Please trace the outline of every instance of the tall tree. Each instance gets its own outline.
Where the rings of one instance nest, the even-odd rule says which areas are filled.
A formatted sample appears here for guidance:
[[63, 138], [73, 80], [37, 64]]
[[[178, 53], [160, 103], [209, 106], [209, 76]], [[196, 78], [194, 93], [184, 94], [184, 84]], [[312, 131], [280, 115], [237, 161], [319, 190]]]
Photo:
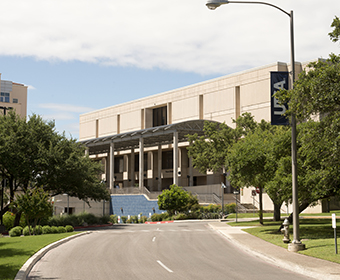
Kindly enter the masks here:
[[[298, 140], [300, 141], [300, 147], [298, 153], [300, 161], [299, 177], [304, 177], [299, 179], [299, 199], [300, 203], [299, 210], [302, 211], [317, 200], [340, 194], [340, 175], [339, 168], [340, 144], [339, 140], [340, 130], [340, 55], [330, 54], [328, 59], [310, 63], [304, 71], [299, 75], [299, 79], [295, 82], [293, 90], [288, 91], [284, 90], [280, 91], [276, 94], [280, 101], [289, 102], [289, 107], [288, 114], [294, 113], [301, 124], [299, 126]], [[333, 32], [329, 33], [330, 39], [335, 42], [339, 41], [340, 33], [340, 20], [336, 16], [331, 26], [334, 28]]]
[[[9, 183], [7, 185], [10, 196], [10, 203], [14, 200], [15, 192], [20, 191], [26, 192], [31, 188], [38, 186], [42, 186], [52, 194], [66, 193], [84, 200], [88, 202], [91, 199], [98, 201], [104, 199], [109, 199], [109, 195], [103, 184], [101, 184], [99, 176], [102, 166], [85, 156], [85, 148], [81, 146], [73, 139], [69, 140], [65, 136], [57, 133], [53, 122], [46, 122], [41, 117], [33, 114], [27, 121], [12, 112], [8, 114], [0, 117], [0, 175], [2, 179], [7, 179]], [[8, 204], [0, 214], [3, 215], [8, 209]]]
[[236, 125], [235, 130], [224, 123], [220, 123], [206, 122], [204, 125], [204, 135], [200, 137], [196, 134], [187, 136], [190, 144], [188, 148], [188, 154], [193, 160], [193, 166], [201, 172], [204, 173], [209, 170], [217, 172], [223, 170], [225, 173], [226, 165], [225, 160], [229, 151], [233, 144], [239, 140], [240, 138], [256, 128], [257, 124], [249, 113], [245, 113], [241, 116], [233, 121]]
[[250, 133], [245, 137], [236, 143], [231, 149], [227, 158], [227, 162], [229, 169], [231, 183], [240, 187], [247, 187], [254, 186], [260, 189], [259, 199], [260, 215], [260, 223], [263, 224], [262, 193], [265, 190], [273, 202], [274, 206], [274, 220], [280, 220], [280, 209], [283, 202], [288, 197], [283, 195], [287, 189], [285, 183], [277, 184], [270, 184], [272, 180], [276, 177], [276, 173], [282, 162], [285, 158], [290, 156], [290, 144], [287, 140], [289, 133], [289, 129], [285, 127], [271, 126], [269, 123], [262, 120], [255, 131]]

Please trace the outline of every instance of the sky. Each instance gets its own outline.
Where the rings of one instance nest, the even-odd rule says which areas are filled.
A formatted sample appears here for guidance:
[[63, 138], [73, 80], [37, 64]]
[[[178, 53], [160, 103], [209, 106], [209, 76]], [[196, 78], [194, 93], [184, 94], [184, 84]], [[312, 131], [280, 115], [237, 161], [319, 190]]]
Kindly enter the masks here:
[[[278, 9], [265, 5], [232, 3], [221, 6], [214, 11], [207, 9], [205, 0], [131, 0], [127, 1], [107, 0], [1, 0], [0, 5], [0, 67], [1, 79], [28, 85], [28, 115], [39, 114], [46, 120], [54, 120], [58, 131], [68, 137], [79, 139], [79, 118], [81, 114], [226, 75], [276, 62], [290, 62], [290, 18]], [[340, 17], [340, 0], [270, 0], [271, 4], [278, 6], [289, 13], [293, 9], [294, 15], [295, 60], [303, 62], [319, 58], [327, 58], [330, 53], [339, 54], [340, 44], [331, 42], [327, 34], [333, 30], [330, 26], [335, 16]]]

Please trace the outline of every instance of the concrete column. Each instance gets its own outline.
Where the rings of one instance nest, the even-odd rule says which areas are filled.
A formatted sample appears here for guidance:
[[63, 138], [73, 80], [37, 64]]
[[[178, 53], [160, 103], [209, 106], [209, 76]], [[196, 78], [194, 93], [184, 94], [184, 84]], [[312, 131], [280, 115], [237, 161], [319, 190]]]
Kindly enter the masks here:
[[109, 167], [110, 165], [109, 170], [110, 170], [109, 175], [109, 181], [110, 179], [109, 185], [110, 189], [113, 189], [114, 187], [114, 143], [110, 143], [110, 155], [109, 153], [110, 160]]
[[131, 183], [130, 186], [135, 186], [135, 155], [134, 148], [132, 148], [131, 151], [130, 162], [129, 179], [131, 179]]
[[189, 157], [189, 186], [193, 186], [193, 168], [192, 157]]
[[173, 184], [179, 185], [178, 184], [178, 132], [174, 132], [173, 139]]
[[142, 191], [143, 191], [144, 187], [144, 139], [141, 137], [139, 140], [139, 190]]
[[162, 189], [162, 180], [161, 176], [162, 164], [162, 147], [159, 143], [158, 148], [158, 170], [157, 174], [158, 180], [158, 191], [161, 191]]

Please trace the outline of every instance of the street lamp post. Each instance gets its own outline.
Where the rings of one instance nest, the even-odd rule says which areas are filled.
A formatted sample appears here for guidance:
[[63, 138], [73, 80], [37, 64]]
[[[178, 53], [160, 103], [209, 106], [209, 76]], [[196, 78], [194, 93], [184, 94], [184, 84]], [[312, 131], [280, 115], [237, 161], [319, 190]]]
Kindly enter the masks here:
[[[291, 244], [289, 244], [288, 249], [290, 251], [299, 251], [305, 249], [305, 245], [300, 241], [299, 232], [299, 212], [298, 197], [297, 174], [297, 157], [296, 134], [296, 118], [293, 113], [291, 117], [292, 135], [291, 145], [292, 169], [292, 188], [293, 210], [293, 240]], [[295, 63], [294, 40], [294, 30], [293, 15], [293, 11], [288, 12], [275, 5], [266, 2], [248, 1], [238, 1], [216, 0], [208, 0], [206, 5], [209, 9], [214, 10], [220, 6], [224, 4], [234, 4], [232, 3], [241, 4], [261, 4], [270, 6], [276, 8], [290, 17], [290, 40], [291, 56], [292, 78], [291, 88], [292, 90], [295, 80]]]

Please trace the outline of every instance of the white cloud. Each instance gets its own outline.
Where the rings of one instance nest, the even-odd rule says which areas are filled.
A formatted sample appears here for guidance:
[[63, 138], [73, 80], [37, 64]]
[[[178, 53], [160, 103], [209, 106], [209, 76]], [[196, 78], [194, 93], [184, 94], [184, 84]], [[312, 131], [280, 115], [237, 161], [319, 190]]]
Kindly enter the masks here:
[[34, 86], [30, 85], [24, 85], [28, 87], [28, 90], [35, 90], [36, 88]]
[[[206, 0], [174, 0], [170, 1], [154, 0], [133, 0], [125, 1], [99, 0], [95, 1], [83, 0], [18, 0], [16, 1], [3, 1], [1, 5], [2, 15], [0, 19], [0, 26], [7, 26], [0, 30], [0, 55], [31, 56], [44, 60], [76, 60], [122, 66], [133, 66], [143, 68], [157, 68], [195, 72], [208, 74], [215, 73], [226, 73], [242, 68], [247, 68], [277, 61], [290, 61], [289, 35], [289, 17], [277, 10], [261, 5], [249, 5], [233, 4], [225, 5], [212, 12], [205, 7]], [[302, 1], [290, 0], [272, 0], [269, 2], [289, 11], [294, 9], [296, 56], [296, 60], [301, 61], [309, 60], [322, 56], [326, 58], [331, 51], [336, 52], [340, 49], [329, 41], [327, 34], [331, 31], [330, 24], [336, 12], [340, 11], [340, 0], [325, 0], [322, 4], [315, 0]]]

